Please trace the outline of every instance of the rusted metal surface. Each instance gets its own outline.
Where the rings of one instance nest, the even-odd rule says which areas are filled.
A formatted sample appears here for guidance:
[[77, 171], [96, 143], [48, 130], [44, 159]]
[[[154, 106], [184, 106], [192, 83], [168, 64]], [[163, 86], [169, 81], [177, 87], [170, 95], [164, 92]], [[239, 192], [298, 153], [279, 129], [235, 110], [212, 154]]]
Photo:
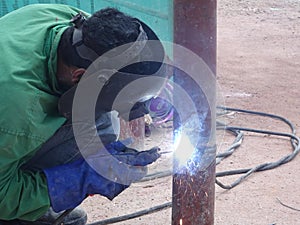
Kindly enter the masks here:
[[172, 225], [212, 225], [214, 222], [214, 199], [215, 167], [215, 163], [213, 163], [204, 171], [199, 171], [193, 175], [188, 172], [174, 175], [173, 180], [173, 192], [172, 215]]
[[[172, 225], [212, 225], [214, 221], [215, 179], [215, 161], [213, 157], [205, 170], [196, 167], [192, 172], [187, 169], [183, 170], [179, 173], [176, 172], [173, 176]], [[216, 73], [216, 0], [174, 0], [174, 42], [183, 46], [191, 50], [203, 59], [214, 74]], [[200, 114], [207, 110], [208, 115], [202, 123], [204, 128], [203, 135], [209, 136], [211, 131], [211, 124], [214, 117], [210, 110], [208, 102], [203, 101], [203, 96], [192, 81], [179, 74], [175, 74], [174, 81], [182, 86], [192, 97], [194, 103], [199, 111], [196, 113]], [[196, 147], [195, 154], [196, 155], [195, 159], [200, 159], [206, 149], [202, 147]], [[179, 59], [180, 52], [174, 51], [174, 60]], [[175, 129], [179, 122], [175, 115], [174, 122]], [[178, 100], [175, 92], [174, 101]], [[178, 169], [174, 167], [174, 172]]]
[[214, 73], [216, 72], [216, 0], [174, 0], [173, 6], [174, 10], [174, 42], [183, 46], [191, 50], [197, 54], [202, 57], [207, 64]]

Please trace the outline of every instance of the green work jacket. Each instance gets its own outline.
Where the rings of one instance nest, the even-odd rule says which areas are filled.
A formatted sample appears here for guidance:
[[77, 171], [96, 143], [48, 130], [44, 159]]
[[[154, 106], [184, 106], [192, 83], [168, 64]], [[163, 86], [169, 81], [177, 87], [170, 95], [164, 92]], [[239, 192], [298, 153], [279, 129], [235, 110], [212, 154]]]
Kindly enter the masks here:
[[56, 4], [37, 4], [23, 7], [0, 18], [0, 144], [0, 219], [8, 220], [12, 219], [35, 220], [44, 214], [50, 206], [46, 179], [42, 172], [25, 172], [20, 169], [21, 165], [29, 159], [46, 140], [50, 138], [59, 127], [64, 123], [65, 119], [58, 114], [57, 105], [58, 97], [62, 94], [58, 91], [56, 78], [57, 50], [61, 35], [66, 28], [72, 24], [68, 21], [81, 10], [69, 6]]

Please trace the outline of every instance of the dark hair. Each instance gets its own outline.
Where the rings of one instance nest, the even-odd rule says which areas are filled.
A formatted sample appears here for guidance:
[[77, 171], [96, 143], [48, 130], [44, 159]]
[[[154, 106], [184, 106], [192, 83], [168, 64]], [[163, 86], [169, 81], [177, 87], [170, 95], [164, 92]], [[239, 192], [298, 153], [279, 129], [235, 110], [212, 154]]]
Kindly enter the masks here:
[[[106, 8], [96, 12], [83, 23], [82, 31], [83, 39], [83, 43], [87, 46], [94, 50], [99, 56], [112, 49], [118, 46], [135, 41], [139, 33], [139, 25], [133, 22], [134, 18], [128, 16], [114, 8]], [[59, 50], [62, 56], [63, 62], [68, 65], [73, 65], [79, 67], [87, 68], [91, 62], [88, 60], [82, 59], [77, 53], [75, 49], [72, 45], [72, 38], [74, 27], [69, 27], [63, 34], [59, 46]]]
[[[136, 23], [137, 19], [125, 14], [114, 8], [106, 8], [96, 12], [83, 23], [82, 29], [83, 43], [88, 47], [94, 50], [99, 56], [112, 49], [118, 46], [135, 41], [139, 34], [139, 23]], [[85, 68], [87, 68], [91, 63], [90, 61], [82, 58], [77, 54], [76, 50], [72, 45], [72, 40], [74, 27], [69, 27], [63, 34], [59, 46], [59, 52], [62, 57], [62, 59], [65, 64]], [[158, 67], [153, 65], [157, 63], [144, 62], [133, 64], [122, 69], [125, 72], [131, 72], [139, 74], [151, 74], [157, 71]], [[156, 34], [152, 37], [147, 34], [149, 40], [153, 40], [157, 39]]]
[[93, 14], [83, 25], [83, 36], [84, 44], [91, 48], [100, 55], [101, 55], [107, 51], [121, 45], [132, 42], [136, 40], [139, 33], [139, 27], [138, 23], [133, 22], [135, 19], [113, 8], [105, 8], [107, 9], [100, 10]]

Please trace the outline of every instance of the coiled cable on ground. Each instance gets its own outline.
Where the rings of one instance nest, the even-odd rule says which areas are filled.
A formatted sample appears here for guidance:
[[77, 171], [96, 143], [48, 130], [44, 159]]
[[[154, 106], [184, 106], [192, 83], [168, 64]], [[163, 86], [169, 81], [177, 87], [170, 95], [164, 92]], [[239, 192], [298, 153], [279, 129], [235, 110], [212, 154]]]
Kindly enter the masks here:
[[226, 111], [232, 111], [261, 116], [268, 117], [279, 120], [287, 124], [291, 128], [291, 133], [285, 133], [273, 131], [255, 129], [242, 127], [236, 127], [232, 126], [222, 125], [225, 130], [232, 132], [236, 134], [236, 138], [232, 145], [228, 150], [221, 154], [217, 155], [217, 162], [219, 162], [226, 157], [233, 153], [234, 149], [238, 148], [240, 146], [242, 138], [242, 131], [252, 132], [256, 133], [272, 135], [278, 136], [289, 137], [293, 148], [293, 151], [289, 154], [274, 162], [260, 164], [252, 168], [243, 169], [226, 171], [216, 173], [216, 177], [228, 176], [231, 175], [244, 174], [232, 183], [228, 185], [224, 184], [217, 179], [216, 180], [216, 184], [225, 189], [231, 189], [239, 184], [249, 176], [255, 172], [273, 169], [292, 160], [299, 153], [300, 149], [300, 138], [296, 134], [295, 128], [291, 122], [285, 118], [277, 115], [266, 113], [246, 110], [233, 108], [223, 107], [219, 106], [218, 108]]

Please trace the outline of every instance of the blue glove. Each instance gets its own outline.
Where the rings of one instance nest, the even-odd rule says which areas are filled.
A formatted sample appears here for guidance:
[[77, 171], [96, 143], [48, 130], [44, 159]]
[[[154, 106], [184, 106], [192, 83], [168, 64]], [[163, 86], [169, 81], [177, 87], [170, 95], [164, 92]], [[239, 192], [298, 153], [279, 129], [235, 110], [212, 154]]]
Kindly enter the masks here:
[[89, 157], [85, 160], [81, 159], [71, 163], [58, 166], [52, 168], [44, 169], [44, 173], [47, 179], [48, 191], [52, 207], [55, 212], [59, 212], [68, 209], [76, 208], [88, 195], [99, 194], [106, 197], [111, 200], [118, 195], [124, 190], [129, 187], [132, 182], [142, 179], [146, 174], [146, 165], [150, 164], [156, 161], [161, 156], [158, 152], [159, 148], [156, 147], [146, 151], [139, 152], [134, 149], [128, 148], [120, 142], [116, 141], [106, 146], [106, 150], [102, 150], [98, 153]]

